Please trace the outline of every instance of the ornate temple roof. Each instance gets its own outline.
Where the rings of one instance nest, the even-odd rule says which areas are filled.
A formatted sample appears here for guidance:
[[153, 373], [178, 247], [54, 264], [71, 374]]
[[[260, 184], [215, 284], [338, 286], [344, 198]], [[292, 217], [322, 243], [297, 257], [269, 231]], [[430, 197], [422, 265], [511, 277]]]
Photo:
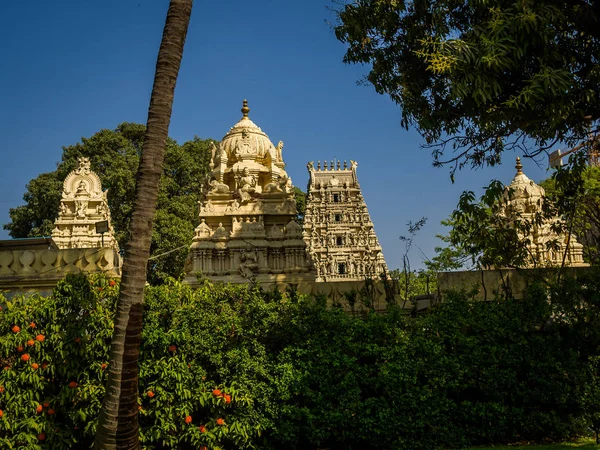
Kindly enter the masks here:
[[516, 167], [517, 172], [511, 183], [504, 188], [503, 199], [508, 203], [517, 203], [521, 201], [537, 202], [543, 198], [545, 194], [545, 190], [540, 186], [535, 183], [524, 174], [522, 170], [522, 167], [519, 156], [516, 159]]
[[226, 153], [229, 159], [237, 154], [252, 155], [259, 159], [262, 159], [269, 155], [275, 159], [278, 155], [275, 147], [267, 135], [248, 116], [250, 111], [247, 100], [244, 100], [241, 110], [243, 116], [229, 131], [223, 138], [220, 146]]

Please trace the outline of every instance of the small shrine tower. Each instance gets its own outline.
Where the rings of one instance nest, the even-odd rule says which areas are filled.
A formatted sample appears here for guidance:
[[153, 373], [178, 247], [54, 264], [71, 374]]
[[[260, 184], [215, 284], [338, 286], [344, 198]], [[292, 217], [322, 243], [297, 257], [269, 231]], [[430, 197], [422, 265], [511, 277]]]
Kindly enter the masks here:
[[[519, 157], [516, 157], [516, 174], [512, 181], [504, 190], [497, 214], [507, 219], [509, 225], [519, 220], [526, 220], [532, 223], [532, 229], [528, 236], [524, 236], [520, 231], [519, 238], [529, 240], [527, 245], [529, 257], [528, 267], [550, 266], [560, 266], [564, 263], [568, 266], [588, 266], [583, 260], [583, 246], [579, 243], [574, 235], [569, 236], [562, 234], [558, 234], [553, 230], [553, 226], [562, 220], [558, 217], [544, 222], [540, 224], [536, 223], [535, 216], [542, 211], [545, 194], [544, 189], [535, 183], [524, 174], [522, 165]], [[548, 245], [551, 241], [556, 241], [558, 249]]]
[[110, 223], [110, 212], [107, 199], [107, 191], [103, 191], [100, 179], [96, 173], [91, 170], [89, 158], [78, 158], [78, 167], [68, 174], [64, 181], [63, 186], [62, 198], [60, 204], [59, 216], [55, 223], [55, 227], [52, 232], [52, 239], [59, 249], [82, 248], [112, 248], [118, 252], [118, 244], [113, 235], [113, 229]]
[[317, 272], [316, 281], [360, 281], [367, 277], [379, 278], [381, 274], [387, 273], [387, 266], [358, 183], [356, 170], [358, 165], [355, 161], [350, 161], [350, 168], [344, 160], [343, 166], [339, 160], [335, 166], [333, 161], [329, 164], [325, 161], [322, 168], [318, 161], [316, 169], [311, 161], [307, 166], [309, 172], [308, 195], [304, 223], [304, 234], [311, 258]]
[[238, 283], [259, 282], [264, 284], [295, 283], [314, 280], [314, 275], [303, 238], [301, 226], [295, 220], [297, 211], [293, 185], [286, 171], [282, 157], [283, 141], [275, 147], [267, 136], [249, 117], [250, 110], [245, 99], [241, 110], [243, 116], [230, 130], [218, 145], [213, 145], [209, 173], [203, 185], [199, 216], [200, 223], [196, 229], [186, 264], [186, 282], [195, 285], [198, 274], [214, 281]]

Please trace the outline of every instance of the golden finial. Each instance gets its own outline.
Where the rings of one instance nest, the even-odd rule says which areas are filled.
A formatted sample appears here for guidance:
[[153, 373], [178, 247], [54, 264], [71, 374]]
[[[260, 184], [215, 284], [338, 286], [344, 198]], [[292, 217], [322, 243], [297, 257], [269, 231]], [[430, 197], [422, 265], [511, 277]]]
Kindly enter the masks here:
[[244, 118], [247, 118], [250, 111], [249, 106], [248, 108], [248, 103], [246, 99], [243, 100], [243, 105], [241, 109], [241, 111], [243, 115]]
[[520, 157], [517, 156], [516, 160], [516, 164], [515, 168], [517, 169], [517, 174], [521, 174], [523, 173], [522, 170], [523, 166], [521, 164]]

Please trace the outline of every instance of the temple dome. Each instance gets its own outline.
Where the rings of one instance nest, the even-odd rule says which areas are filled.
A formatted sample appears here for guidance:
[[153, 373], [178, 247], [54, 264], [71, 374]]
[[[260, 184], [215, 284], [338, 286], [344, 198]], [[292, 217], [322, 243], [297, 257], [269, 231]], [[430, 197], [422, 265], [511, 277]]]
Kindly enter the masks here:
[[517, 201], [520, 199], [526, 199], [539, 200], [545, 196], [545, 190], [540, 186], [535, 183], [524, 174], [522, 170], [522, 167], [519, 156], [517, 159], [516, 166], [517, 172], [510, 185], [505, 188], [503, 196], [506, 201]]
[[267, 158], [267, 155], [273, 156], [277, 154], [274, 146], [267, 135], [248, 117], [249, 110], [246, 99], [244, 100], [242, 109], [241, 109], [243, 116], [230, 130], [223, 138], [220, 147], [227, 155], [229, 159], [236, 156], [250, 156], [259, 159]]

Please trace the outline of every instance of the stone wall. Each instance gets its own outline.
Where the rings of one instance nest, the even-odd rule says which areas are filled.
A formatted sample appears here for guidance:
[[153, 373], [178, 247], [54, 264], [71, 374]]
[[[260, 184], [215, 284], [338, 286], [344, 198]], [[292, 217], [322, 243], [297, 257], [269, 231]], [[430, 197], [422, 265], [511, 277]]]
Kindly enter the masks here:
[[[491, 300], [508, 292], [515, 298], [523, 298], [526, 286], [534, 280], [539, 281], [555, 281], [559, 273], [559, 268], [542, 268], [540, 269], [503, 269], [480, 271], [468, 271], [446, 272], [439, 273], [437, 279], [440, 296], [442, 301], [446, 292], [452, 290], [465, 290], [474, 292], [474, 298], [478, 300]], [[591, 269], [588, 267], [564, 267], [562, 271], [562, 276], [576, 277], [580, 274]]]
[[69, 273], [96, 273], [103, 272], [110, 276], [120, 276], [120, 255], [112, 248], [59, 249], [47, 243], [41, 243], [37, 245], [25, 245], [0, 246], [0, 288], [7, 297], [19, 292], [38, 292], [44, 295], [50, 293], [58, 281], [62, 279]]

